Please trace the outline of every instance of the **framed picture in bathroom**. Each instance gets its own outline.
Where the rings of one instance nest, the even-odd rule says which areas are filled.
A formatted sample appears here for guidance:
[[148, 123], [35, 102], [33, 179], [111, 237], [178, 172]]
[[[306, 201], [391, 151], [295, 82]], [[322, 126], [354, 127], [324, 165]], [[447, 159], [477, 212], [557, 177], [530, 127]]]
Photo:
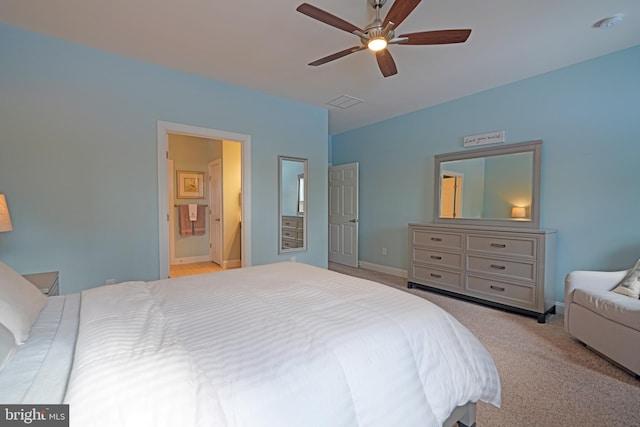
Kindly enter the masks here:
[[177, 198], [186, 199], [200, 199], [204, 198], [204, 172], [184, 171], [179, 170], [177, 173]]

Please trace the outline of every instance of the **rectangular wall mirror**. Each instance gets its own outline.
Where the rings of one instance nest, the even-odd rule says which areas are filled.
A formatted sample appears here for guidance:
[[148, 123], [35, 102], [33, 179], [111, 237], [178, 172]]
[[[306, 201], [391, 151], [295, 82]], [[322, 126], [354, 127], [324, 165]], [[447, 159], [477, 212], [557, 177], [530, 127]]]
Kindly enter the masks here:
[[307, 211], [306, 207], [308, 196], [308, 160], [302, 158], [278, 156], [279, 200], [279, 253], [284, 253], [307, 250]]
[[434, 214], [435, 222], [472, 225], [488, 225], [539, 228], [539, 213], [541, 162], [541, 141], [527, 142], [461, 152], [443, 154], [435, 156], [435, 169]]

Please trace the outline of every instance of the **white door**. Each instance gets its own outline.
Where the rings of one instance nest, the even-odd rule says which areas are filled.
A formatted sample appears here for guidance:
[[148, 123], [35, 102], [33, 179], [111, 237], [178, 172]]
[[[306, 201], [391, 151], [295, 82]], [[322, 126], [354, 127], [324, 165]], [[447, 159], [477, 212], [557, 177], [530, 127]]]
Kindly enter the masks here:
[[210, 182], [209, 189], [210, 189], [209, 206], [211, 230], [210, 235], [210, 260], [222, 267], [222, 247], [223, 243], [222, 220], [222, 186], [221, 161], [218, 159], [208, 163], [209, 177]]
[[358, 162], [329, 167], [329, 261], [356, 267], [358, 266]]

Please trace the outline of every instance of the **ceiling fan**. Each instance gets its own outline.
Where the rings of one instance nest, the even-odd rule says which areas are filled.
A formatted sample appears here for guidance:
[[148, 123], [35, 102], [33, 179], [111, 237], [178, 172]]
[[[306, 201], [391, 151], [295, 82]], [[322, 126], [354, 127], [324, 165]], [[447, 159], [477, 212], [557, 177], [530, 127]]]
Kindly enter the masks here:
[[391, 44], [418, 45], [430, 45], [460, 43], [466, 42], [472, 29], [459, 29], [430, 31], [402, 34], [396, 37], [395, 30], [419, 4], [421, 0], [395, 0], [384, 19], [380, 20], [380, 10], [388, 0], [367, 0], [376, 12], [376, 17], [372, 23], [362, 29], [338, 17], [307, 3], [302, 4], [295, 10], [310, 17], [339, 29], [353, 34], [360, 38], [362, 45], [349, 48], [324, 57], [308, 64], [312, 66], [318, 66], [367, 48], [375, 52], [378, 65], [384, 77], [388, 77], [397, 74], [396, 64], [387, 48]]

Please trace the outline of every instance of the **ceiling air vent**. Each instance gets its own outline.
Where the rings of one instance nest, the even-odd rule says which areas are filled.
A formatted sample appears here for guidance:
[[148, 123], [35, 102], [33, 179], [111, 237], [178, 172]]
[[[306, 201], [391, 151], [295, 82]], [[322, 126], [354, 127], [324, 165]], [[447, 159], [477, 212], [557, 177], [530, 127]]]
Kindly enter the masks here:
[[330, 101], [327, 104], [331, 106], [343, 109], [347, 109], [352, 107], [358, 104], [363, 102], [363, 100], [347, 95], [341, 95], [341, 96]]

